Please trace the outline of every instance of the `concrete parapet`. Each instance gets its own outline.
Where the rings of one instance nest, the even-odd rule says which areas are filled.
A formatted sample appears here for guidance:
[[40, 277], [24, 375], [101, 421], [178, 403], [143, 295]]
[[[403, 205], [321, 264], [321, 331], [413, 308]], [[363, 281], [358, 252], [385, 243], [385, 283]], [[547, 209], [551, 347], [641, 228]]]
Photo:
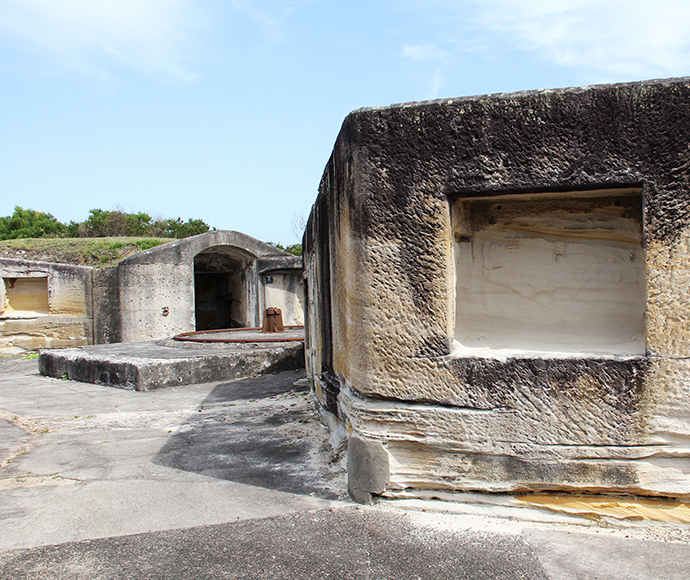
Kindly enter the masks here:
[[151, 341], [147, 342], [89, 346], [79, 348], [41, 351], [38, 360], [39, 372], [45, 376], [142, 391], [200, 383], [212, 382], [275, 373], [304, 367], [304, 348], [302, 342], [284, 343], [273, 343], [268, 346], [226, 345], [195, 345], [173, 346], [165, 342]]

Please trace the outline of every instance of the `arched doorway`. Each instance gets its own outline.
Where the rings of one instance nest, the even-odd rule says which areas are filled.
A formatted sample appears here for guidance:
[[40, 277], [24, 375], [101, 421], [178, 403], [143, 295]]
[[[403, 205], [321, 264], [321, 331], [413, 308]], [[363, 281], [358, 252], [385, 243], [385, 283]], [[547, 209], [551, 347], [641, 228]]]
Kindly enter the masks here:
[[195, 318], [196, 330], [209, 330], [225, 328], [234, 328], [248, 326], [247, 290], [247, 268], [252, 259], [231, 247], [216, 246], [203, 251], [196, 255], [194, 259]]

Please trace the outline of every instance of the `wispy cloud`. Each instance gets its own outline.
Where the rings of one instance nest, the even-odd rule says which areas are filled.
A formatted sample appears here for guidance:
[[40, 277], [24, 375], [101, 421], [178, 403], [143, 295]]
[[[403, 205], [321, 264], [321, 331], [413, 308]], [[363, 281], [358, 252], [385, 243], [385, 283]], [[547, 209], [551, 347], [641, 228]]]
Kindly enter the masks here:
[[204, 21], [203, 11], [191, 0], [1, 0], [2, 16], [0, 20], [0, 35], [4, 42], [10, 42], [21, 49], [47, 56], [63, 66], [87, 72], [105, 80], [112, 78], [113, 68], [124, 66], [167, 78], [182, 84], [189, 84], [197, 81], [197, 74], [186, 65], [194, 46], [193, 33]]
[[438, 48], [432, 44], [428, 43], [421, 43], [423, 44], [406, 45], [402, 47], [402, 56], [409, 58], [416, 61], [429, 61], [446, 62], [448, 59], [448, 52]]
[[[658, 76], [672, 76], [690, 74], [690, 4], [685, 0], [483, 0], [469, 0], [479, 12], [478, 19], [482, 25], [501, 32], [519, 48], [533, 52], [544, 60], [566, 66], [593, 67], [608, 75], [641, 77]], [[467, 0], [453, 2], [459, 8], [469, 5]]]
[[429, 98], [433, 99], [437, 98], [443, 81], [441, 73], [439, 70], [436, 70], [434, 74], [432, 75]]
[[234, 9], [259, 26], [263, 33], [270, 38], [274, 40], [280, 40], [283, 36], [287, 19], [301, 8], [315, 3], [315, 0], [230, 0], [230, 3]]
[[262, 27], [266, 31], [268, 31], [273, 34], [280, 28], [280, 20], [275, 11], [266, 6], [264, 2], [257, 2], [254, 0], [230, 0], [231, 5], [239, 12]]

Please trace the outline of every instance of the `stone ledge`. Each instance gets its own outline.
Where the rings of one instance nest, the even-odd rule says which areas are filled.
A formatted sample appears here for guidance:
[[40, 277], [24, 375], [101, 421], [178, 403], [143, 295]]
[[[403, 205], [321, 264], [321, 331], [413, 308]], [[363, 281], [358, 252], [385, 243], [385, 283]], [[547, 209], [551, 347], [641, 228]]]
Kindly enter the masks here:
[[279, 343], [269, 348], [240, 348], [236, 345], [210, 349], [203, 346], [182, 349], [165, 346], [155, 341], [98, 345], [59, 350], [45, 350], [40, 352], [38, 362], [39, 372], [46, 376], [140, 391], [241, 378], [304, 368], [304, 343]]

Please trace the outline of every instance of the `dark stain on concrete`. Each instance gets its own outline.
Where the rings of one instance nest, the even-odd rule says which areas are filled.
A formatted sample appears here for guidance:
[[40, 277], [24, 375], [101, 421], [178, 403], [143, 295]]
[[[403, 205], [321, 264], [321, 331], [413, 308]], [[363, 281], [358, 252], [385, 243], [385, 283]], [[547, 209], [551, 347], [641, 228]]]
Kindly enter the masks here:
[[[492, 359], [464, 358], [451, 359], [452, 372], [459, 383], [472, 388], [467, 390], [468, 396], [475, 396], [476, 400], [466, 401], [466, 406], [490, 408], [501, 407], [512, 408], [516, 399], [516, 389], [547, 393], [543, 400], [549, 400], [556, 406], [559, 401], [583, 399], [599, 401], [616, 411], [628, 415], [638, 411], [643, 398], [644, 377], [650, 363], [646, 357], [621, 360], [521, 358], [508, 359], [504, 362]], [[588, 384], [587, 391], [583, 390], [581, 384]]]
[[[632, 487], [640, 482], [634, 469], [628, 465], [601, 465], [570, 461], [534, 461], [524, 460], [517, 457], [507, 456], [498, 458], [505, 472], [505, 476], [518, 484], [522, 483], [528, 485], [530, 489], [544, 485], [545, 489], [558, 489], [558, 486], [553, 484], [554, 481], [567, 482], [571, 485], [602, 485], [621, 488]], [[495, 458], [488, 458], [489, 461], [495, 461]]]
[[243, 380], [238, 380], [220, 384], [214, 388], [204, 401], [204, 405], [242, 400], [265, 398], [288, 392], [300, 393], [309, 391], [309, 387], [306, 383], [301, 386], [295, 386], [293, 382], [305, 378], [306, 374], [304, 370], [293, 370], [276, 374], [266, 375]]
[[323, 442], [299, 435], [301, 423], [316, 420], [310, 406], [293, 405], [297, 398], [286, 398], [269, 405], [252, 406], [250, 403], [288, 393], [306, 397], [307, 386], [294, 386], [293, 382], [305, 376], [305, 371], [294, 371], [279, 374], [235, 381], [218, 385], [205, 399], [199, 411], [189, 417], [179, 431], [173, 434], [154, 459], [155, 463], [220, 479], [298, 494], [311, 494], [329, 499], [339, 498], [325, 487], [309, 463], [309, 458]]
[[[424, 255], [430, 240], [437, 234], [433, 221], [424, 218], [431, 206], [422, 202], [422, 197], [462, 196], [493, 192], [509, 193], [648, 185], [645, 224], [652, 238], [669, 242], [678, 237], [679, 227], [690, 219], [690, 125], [690, 84], [686, 78], [670, 80], [458, 98], [352, 112], [345, 120], [334, 151], [332, 184], [345, 184], [337, 195], [348, 195], [347, 204], [358, 217], [349, 221], [363, 239], [374, 237], [402, 240], [401, 232], [416, 232], [408, 241], [410, 267]], [[338, 158], [345, 155], [356, 163], [338, 163]], [[367, 188], [356, 187], [365, 181]]]

